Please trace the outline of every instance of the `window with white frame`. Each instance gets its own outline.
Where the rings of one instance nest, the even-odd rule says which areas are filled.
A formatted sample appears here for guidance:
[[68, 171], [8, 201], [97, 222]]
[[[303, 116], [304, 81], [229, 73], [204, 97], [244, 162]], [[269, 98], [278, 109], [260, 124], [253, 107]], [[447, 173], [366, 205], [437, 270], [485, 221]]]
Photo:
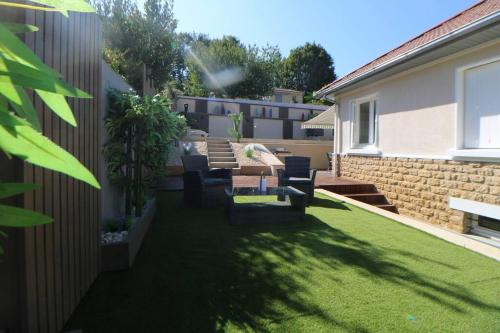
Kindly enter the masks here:
[[376, 145], [376, 101], [375, 97], [370, 97], [357, 100], [353, 103], [352, 143], [354, 148], [358, 148], [374, 146]]
[[470, 68], [464, 70], [463, 83], [463, 148], [474, 149], [483, 149], [500, 148], [500, 61], [496, 61]]

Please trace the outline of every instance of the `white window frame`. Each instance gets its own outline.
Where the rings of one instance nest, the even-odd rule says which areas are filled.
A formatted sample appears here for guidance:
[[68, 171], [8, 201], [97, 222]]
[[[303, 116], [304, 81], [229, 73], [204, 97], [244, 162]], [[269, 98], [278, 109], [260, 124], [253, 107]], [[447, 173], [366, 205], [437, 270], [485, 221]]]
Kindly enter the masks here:
[[500, 160], [500, 149], [476, 148], [465, 148], [465, 126], [464, 122], [465, 116], [464, 102], [465, 94], [465, 72], [470, 69], [481, 66], [500, 61], [500, 57], [499, 56], [468, 64], [464, 66], [457, 68], [455, 72], [455, 100], [456, 104], [455, 117], [455, 147], [449, 151], [449, 153], [453, 159], [462, 160], [489, 161], [496, 161]]
[[[349, 154], [375, 155], [379, 155], [382, 153], [378, 148], [378, 121], [380, 106], [378, 98], [376, 94], [374, 94], [359, 98], [350, 101], [350, 149], [346, 152]], [[359, 117], [359, 106], [365, 102], [370, 102], [370, 124], [369, 131], [370, 129], [369, 137], [373, 143], [363, 144], [358, 143], [358, 129], [359, 124], [357, 120]]]

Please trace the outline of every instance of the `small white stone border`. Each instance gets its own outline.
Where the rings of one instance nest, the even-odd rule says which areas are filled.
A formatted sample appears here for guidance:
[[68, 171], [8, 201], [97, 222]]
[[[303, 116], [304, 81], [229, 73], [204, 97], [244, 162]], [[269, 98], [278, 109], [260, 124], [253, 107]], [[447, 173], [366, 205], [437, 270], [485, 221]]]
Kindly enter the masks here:
[[385, 217], [395, 221], [427, 233], [459, 246], [481, 254], [496, 260], [500, 262], [500, 249], [493, 246], [468, 237], [462, 234], [441, 228], [415, 219], [390, 212], [385, 210], [356, 200], [322, 189], [315, 189], [316, 192], [358, 207], [368, 211]]

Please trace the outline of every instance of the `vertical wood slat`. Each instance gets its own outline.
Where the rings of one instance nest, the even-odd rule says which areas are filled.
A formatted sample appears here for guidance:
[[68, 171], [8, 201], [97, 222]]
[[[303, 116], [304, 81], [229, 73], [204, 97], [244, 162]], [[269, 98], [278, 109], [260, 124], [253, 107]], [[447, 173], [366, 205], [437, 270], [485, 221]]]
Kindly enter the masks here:
[[[78, 263], [77, 272], [77, 278], [78, 286], [77, 297], [82, 298], [85, 279], [85, 272], [84, 267], [85, 259], [85, 248], [83, 240], [85, 236], [83, 232], [84, 225], [86, 218], [86, 213], [85, 190], [84, 186], [81, 182], [77, 182], [77, 199], [76, 203], [78, 208], [78, 215], [77, 219], [78, 223], [77, 230], [75, 234], [75, 237], [77, 245], [75, 248], [78, 253], [77, 259]], [[79, 128], [77, 128], [75, 141], [78, 143], [75, 152], [80, 162], [85, 163], [84, 158], [84, 133], [85, 129], [84, 116], [84, 100], [78, 98], [76, 112], [78, 116], [78, 120]], [[75, 82], [75, 86], [84, 88], [83, 80], [84, 68], [84, 63], [83, 52], [84, 48], [81, 42], [77, 43], [76, 52], [77, 73]], [[78, 15], [76, 18], [77, 22], [77, 36], [81, 38], [83, 37], [83, 24], [82, 16]]]
[[[54, 219], [54, 223], [49, 224], [43, 227], [44, 231], [45, 253], [45, 276], [47, 304], [47, 320], [48, 332], [54, 332], [56, 329], [56, 307], [55, 294], [54, 257], [54, 225], [60, 222]], [[53, 57], [54, 53], [53, 46], [53, 23], [54, 13], [46, 13], [45, 16], [43, 41], [44, 45], [43, 59], [49, 66], [53, 67]], [[43, 180], [44, 202], [44, 213], [55, 218], [53, 206], [55, 198], [54, 195], [54, 172], [49, 170], [43, 169]], [[43, 132], [49, 137], [54, 139], [54, 135], [52, 123], [53, 116], [50, 109], [44, 104], [43, 111]], [[54, 304], [54, 308], [52, 308], [51, 304]]]
[[[36, 280], [37, 284], [36, 289], [36, 297], [38, 301], [37, 306], [37, 324], [39, 332], [47, 332], [48, 319], [47, 306], [46, 284], [45, 277], [46, 275], [45, 270], [46, 266], [45, 261], [45, 247], [44, 226], [36, 226], [36, 233], [35, 241], [36, 251]], [[44, 36], [45, 26], [44, 13], [38, 12], [35, 15], [35, 25], [39, 27], [39, 31], [36, 33], [35, 46], [35, 51], [38, 56], [43, 59], [44, 55]], [[39, 188], [36, 192], [35, 205], [35, 210], [42, 212], [44, 211], [44, 190]], [[44, 108], [43, 104], [38, 97], [34, 96], [34, 102], [43, 129], [44, 126]], [[35, 174], [34, 183], [43, 185], [43, 170], [40, 168], [35, 168]]]
[[[70, 177], [68, 182], [69, 208], [68, 221], [72, 221], [68, 223], [68, 240], [70, 244], [69, 249], [69, 260], [68, 264], [70, 289], [69, 292], [69, 305], [70, 309], [74, 308], [77, 304], [76, 289], [76, 252], [74, 248], [75, 243], [74, 238], [76, 223], [76, 218], [77, 212], [75, 204], [75, 182], [77, 181]], [[68, 73], [67, 79], [69, 84], [74, 84], [75, 80], [74, 78], [76, 65], [75, 60], [75, 33], [76, 19], [68, 21]], [[68, 151], [75, 152], [75, 128], [71, 126], [72, 127], [68, 127]], [[75, 99], [69, 99], [71, 110], [75, 110], [76, 106]]]
[[[22, 314], [25, 320], [20, 320], [24, 325], [20, 328], [24, 331], [34, 332], [37, 328], [37, 299], [36, 288], [36, 255], [35, 242], [36, 232], [35, 228], [26, 228], [24, 232], [24, 247], [25, 255], [24, 266], [26, 286], [25, 302], [24, 311]], [[24, 164], [24, 181], [27, 183], [34, 183], [35, 179], [35, 168], [29, 164]], [[35, 194], [33, 191], [29, 191], [24, 194], [24, 205], [26, 209], [33, 210], [35, 209]], [[25, 41], [28, 47], [34, 50], [35, 48], [35, 34], [26, 34]], [[26, 11], [26, 22], [35, 22], [35, 11]]]
[[[86, 184], [61, 174], [24, 164], [24, 181], [37, 183], [43, 187], [38, 191], [24, 195], [24, 207], [50, 215], [55, 219], [53, 224], [24, 230], [24, 250], [26, 255], [24, 261], [26, 295], [24, 300], [23, 331], [30, 332], [51, 332], [60, 331], [82, 297], [99, 273], [100, 239], [99, 224], [100, 208], [98, 191]], [[26, 23], [38, 26], [40, 30], [25, 38], [25, 42], [44, 62], [58, 71], [69, 84], [95, 95], [93, 100], [67, 99], [78, 123], [78, 128], [73, 128], [59, 118], [35, 96], [33, 100], [41, 121], [44, 134], [74, 155], [97, 177], [100, 153], [100, 142], [97, 138], [100, 108], [100, 91], [101, 87], [100, 70], [101, 62], [100, 25], [96, 15], [71, 13], [69, 20], [56, 13], [32, 12], [26, 15]]]
[[[54, 244], [54, 279], [56, 282], [61, 281], [61, 283], [55, 283], [54, 288], [56, 311], [55, 310], [56, 327], [60, 327], [64, 324], [63, 317], [63, 308], [62, 273], [62, 255], [63, 249], [61, 239], [61, 228], [64, 223], [61, 214], [61, 204], [62, 200], [61, 185], [61, 174], [53, 172], [53, 214], [55, 222], [53, 230]], [[62, 53], [61, 38], [61, 15], [53, 15], [53, 47], [54, 51], [53, 56], [52, 66], [56, 71], [61, 72], [61, 57]], [[63, 121], [58, 117], [52, 117], [53, 139], [60, 145], [62, 145], [61, 134], [62, 125]]]
[[[96, 122], [95, 125], [95, 133], [96, 143], [94, 143], [94, 147], [96, 147], [96, 158], [95, 173], [100, 181], [102, 176], [101, 173], [101, 149], [102, 145], [101, 138], [101, 129], [104, 124], [102, 120], [103, 110], [101, 102], [103, 97], [102, 94], [102, 71], [101, 48], [102, 43], [101, 22], [96, 15], [94, 18], [95, 24], [94, 29], [95, 27], [94, 36], [96, 36], [94, 43], [94, 55], [96, 75], [94, 86], [94, 108], [100, 111], [95, 113], [94, 113]], [[100, 223], [101, 215], [96, 216], [95, 236], [99, 242], [95, 248], [96, 252], [95, 256], [97, 259], [95, 266], [96, 275], [101, 271], [101, 245], [100, 240], [101, 228]], [[96, 204], [96, 211], [101, 212], [101, 191], [94, 189], [96, 196], [95, 200]]]
[[[81, 211], [81, 206], [82, 202], [80, 194], [81, 186], [80, 182], [74, 180], [74, 220], [75, 224], [72, 237], [74, 241], [75, 261], [75, 303], [79, 300], [81, 296], [80, 292], [81, 280], [81, 268], [80, 263], [81, 255], [80, 244], [81, 246], [79, 234], [81, 235], [80, 225]], [[80, 111], [81, 100], [75, 98], [74, 112], [76, 120], [79, 125], [79, 128], [75, 128], [73, 138], [74, 142], [73, 153], [76, 158], [81, 161], [80, 148], [79, 130], [82, 126], [81, 122]], [[74, 46], [75, 51], [74, 56], [74, 73], [72, 85], [75, 86], [81, 86], [80, 79], [81, 75], [80, 70], [80, 44], [76, 42], [75, 41]], [[80, 35], [80, 17], [79, 15], [75, 17], [75, 28], [73, 38], [76, 41], [76, 37]]]
[[[97, 247], [97, 243], [94, 236], [96, 222], [94, 213], [91, 216], [91, 233], [89, 239], [90, 240], [89, 245], [91, 261], [89, 287], [92, 281], [92, 278], [96, 273], [95, 269], [96, 255], [95, 247]], [[89, 55], [90, 59], [89, 68], [89, 91], [94, 97], [94, 82], [93, 82], [95, 66], [94, 55], [94, 39], [89, 39]], [[90, 166], [93, 173], [95, 173], [94, 161], [94, 157], [93, 155], [96, 147], [91, 144], [95, 140], [94, 123], [94, 114], [91, 113], [89, 125], [90, 128], [89, 133], [89, 146], [92, 147], [91, 152], [91, 161]], [[90, 196], [91, 210], [93, 213], [96, 209], [95, 200], [95, 190], [90, 187]], [[91, 27], [90, 35], [94, 35], [95, 22], [94, 17], [88, 15], [89, 19], [88, 25]], [[94, 105], [93, 100], [89, 100], [89, 113]]]
[[[60, 46], [61, 50], [60, 57], [60, 72], [63, 77], [68, 78], [67, 59], [69, 54], [68, 45], [68, 20], [58, 15], [60, 19]], [[62, 283], [61, 287], [62, 291], [61, 306], [61, 317], [63, 321], [70, 315], [70, 289], [68, 269], [61, 269], [61, 279]], [[62, 222], [60, 228], [61, 267], [69, 268], [69, 254], [68, 247], [72, 244], [68, 242], [68, 231], [70, 222]], [[68, 183], [70, 179], [66, 176], [61, 174], [60, 185], [61, 200], [60, 207], [61, 221], [69, 221], [68, 217], [69, 195], [69, 188]], [[69, 125], [65, 122], [60, 120], [60, 144], [63, 149], [68, 150], [69, 145], [68, 138], [68, 133], [67, 129]]]
[[[85, 215], [85, 223], [82, 228], [89, 228], [88, 232], [83, 232], [84, 237], [85, 265], [85, 283], [83, 286], [85, 290], [90, 286], [91, 274], [90, 270], [92, 259], [89, 254], [90, 248], [89, 240], [92, 232], [92, 221], [91, 216], [94, 213], [91, 211], [90, 190], [89, 186], [84, 186], [85, 204], [86, 202]], [[89, 107], [90, 101], [86, 98], [84, 101], [84, 110], [83, 119], [84, 123], [83, 140], [84, 150], [85, 154], [84, 159], [84, 163], [91, 171], [91, 165], [88, 154], [91, 149], [90, 143], [91, 133], [89, 127], [89, 121], [91, 117], [89, 114]], [[83, 89], [89, 93], [89, 87], [88, 80], [90, 68], [90, 63], [91, 59], [89, 55], [89, 50], [91, 46], [89, 43], [91, 31], [89, 31], [84, 36], [84, 58], [88, 60], [84, 62], [83, 73]], [[83, 18], [83, 27], [89, 27], [89, 15], [85, 15]]]

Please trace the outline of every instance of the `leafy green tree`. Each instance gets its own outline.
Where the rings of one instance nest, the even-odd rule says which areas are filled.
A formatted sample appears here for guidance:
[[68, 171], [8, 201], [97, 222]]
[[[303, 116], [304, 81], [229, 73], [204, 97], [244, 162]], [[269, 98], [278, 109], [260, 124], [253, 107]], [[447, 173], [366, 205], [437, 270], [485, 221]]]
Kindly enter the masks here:
[[334, 70], [334, 65], [332, 57], [328, 53], [321, 45], [313, 43], [306, 43], [305, 45], [291, 50], [290, 54], [283, 63], [282, 74], [282, 86], [287, 88], [294, 89], [306, 92], [312, 92], [333, 81], [336, 77]]
[[147, 74], [156, 87], [160, 88], [174, 77], [178, 76], [180, 66], [182, 72], [183, 59], [179, 57], [179, 53], [177, 49], [178, 41], [175, 32], [177, 22], [173, 15], [173, 0], [145, 0], [142, 12], [134, 1], [126, 0], [95, 0], [94, 4], [103, 21], [104, 53], [104, 58], [116, 72], [120, 73], [136, 90], [140, 90], [142, 86], [143, 66], [146, 65], [148, 70]]
[[210, 40], [204, 39], [193, 40], [187, 45], [186, 60], [188, 76], [184, 86], [186, 94], [196, 96], [207, 96], [212, 92], [218, 96], [234, 98], [234, 97], [257, 98], [268, 95], [279, 80], [281, 54], [276, 46], [268, 46], [261, 48], [254, 46], [245, 46], [234, 36], [224, 36], [223, 38]]

